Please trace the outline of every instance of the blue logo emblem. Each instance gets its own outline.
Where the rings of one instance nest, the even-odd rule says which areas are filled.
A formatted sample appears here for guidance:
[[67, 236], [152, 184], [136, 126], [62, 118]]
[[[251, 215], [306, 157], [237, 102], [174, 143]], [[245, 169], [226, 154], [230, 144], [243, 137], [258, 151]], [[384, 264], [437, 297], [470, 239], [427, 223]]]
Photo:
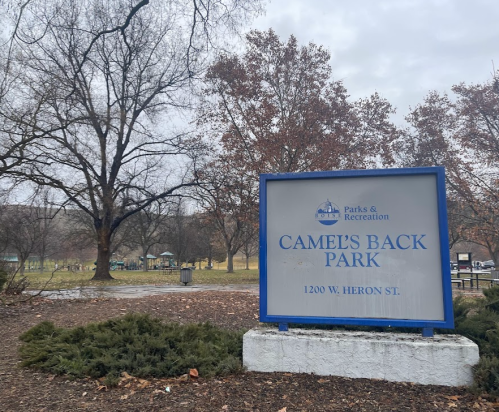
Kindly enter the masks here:
[[319, 205], [315, 215], [315, 219], [324, 225], [332, 225], [336, 223], [340, 218], [340, 211], [338, 206], [331, 202], [327, 198], [327, 201]]

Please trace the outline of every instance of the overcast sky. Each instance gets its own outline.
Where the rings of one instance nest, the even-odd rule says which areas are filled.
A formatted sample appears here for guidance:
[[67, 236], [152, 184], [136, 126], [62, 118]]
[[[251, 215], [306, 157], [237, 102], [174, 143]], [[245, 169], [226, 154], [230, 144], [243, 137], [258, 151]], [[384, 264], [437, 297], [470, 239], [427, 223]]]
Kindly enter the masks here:
[[458, 83], [480, 83], [491, 79], [494, 65], [499, 70], [499, 0], [272, 0], [266, 7], [266, 13], [251, 24], [254, 29], [265, 30], [272, 27], [284, 42], [293, 33], [300, 44], [314, 43], [322, 45], [330, 51], [334, 80], [343, 80], [345, 86], [353, 98], [365, 97], [376, 91], [398, 108], [396, 118], [399, 122], [410, 108], [420, 103], [429, 90], [450, 91], [451, 86]]

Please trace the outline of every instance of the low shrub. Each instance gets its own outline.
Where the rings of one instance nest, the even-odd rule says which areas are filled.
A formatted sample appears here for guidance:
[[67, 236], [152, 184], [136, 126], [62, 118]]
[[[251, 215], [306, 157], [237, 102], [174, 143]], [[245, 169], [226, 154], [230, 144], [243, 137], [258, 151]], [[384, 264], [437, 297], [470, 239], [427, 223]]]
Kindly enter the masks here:
[[487, 289], [484, 289], [483, 291], [485, 298], [485, 307], [499, 314], [499, 286], [494, 286]]
[[0, 269], [0, 291], [1, 293], [7, 281], [9, 276], [7, 272], [4, 270]]
[[182, 325], [171, 323], [164, 324], [158, 319], [154, 319], [147, 315], [137, 314], [129, 314], [120, 318], [70, 329], [56, 328], [51, 322], [43, 322], [27, 331], [19, 338], [24, 342], [20, 348], [22, 366], [33, 367], [56, 374], [63, 374], [77, 378], [88, 376], [95, 378], [105, 377], [111, 385], [124, 372], [139, 378], [154, 377], [175, 377], [186, 373], [192, 368], [198, 369], [200, 376], [209, 377], [237, 372], [242, 369], [242, 332], [234, 332], [222, 330], [208, 323], [200, 324]]
[[499, 396], [499, 358], [494, 356], [491, 357], [487, 356], [481, 356], [479, 363], [474, 368], [474, 382], [471, 388], [472, 391], [476, 393], [488, 392], [490, 395]]
[[29, 281], [26, 276], [18, 277], [16, 273], [8, 274], [5, 288], [4, 293], [7, 295], [21, 295], [29, 286]]
[[484, 294], [485, 298], [469, 300], [458, 299], [454, 302], [455, 318], [455, 333], [465, 336], [475, 342], [479, 346], [480, 356], [497, 356], [499, 353], [499, 312], [499, 308], [494, 305], [495, 297], [499, 290], [499, 286], [495, 286], [484, 290]]
[[471, 389], [476, 392], [486, 392], [492, 395], [499, 395], [499, 358], [497, 357], [499, 353], [499, 286], [494, 286], [483, 290], [484, 298], [476, 299], [457, 298], [454, 302], [455, 328], [454, 332], [464, 336], [475, 342], [478, 345], [480, 353], [480, 360], [474, 369], [474, 383]]

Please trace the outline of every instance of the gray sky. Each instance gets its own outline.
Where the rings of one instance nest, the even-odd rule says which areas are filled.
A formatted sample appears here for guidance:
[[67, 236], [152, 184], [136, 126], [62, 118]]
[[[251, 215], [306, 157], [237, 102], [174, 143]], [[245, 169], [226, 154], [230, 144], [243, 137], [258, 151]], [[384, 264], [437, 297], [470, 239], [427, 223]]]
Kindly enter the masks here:
[[450, 91], [451, 86], [458, 83], [480, 83], [491, 79], [494, 64], [499, 70], [499, 0], [272, 0], [266, 7], [266, 15], [259, 17], [251, 26], [262, 31], [272, 27], [284, 42], [293, 33], [300, 44], [315, 43], [323, 46], [330, 51], [334, 79], [343, 81], [352, 98], [366, 97], [376, 91], [397, 107], [397, 120], [401, 120], [410, 107], [420, 103], [429, 90]]

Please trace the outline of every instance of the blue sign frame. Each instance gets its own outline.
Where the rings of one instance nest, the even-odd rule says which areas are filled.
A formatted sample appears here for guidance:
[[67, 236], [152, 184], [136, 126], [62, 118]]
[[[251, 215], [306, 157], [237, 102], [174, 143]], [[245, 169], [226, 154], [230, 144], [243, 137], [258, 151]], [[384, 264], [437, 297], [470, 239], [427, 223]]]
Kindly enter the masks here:
[[[273, 174], [260, 174], [260, 252], [259, 256], [260, 274], [260, 321], [283, 324], [291, 323], [300, 324], [324, 324], [347, 325], [385, 326], [398, 327], [414, 327], [426, 329], [431, 328], [439, 328], [454, 329], [454, 322], [448, 232], [445, 181], [445, 169], [441, 167], [424, 167], [420, 168], [381, 169], [367, 170], [353, 170]], [[401, 176], [432, 175], [436, 176], [438, 212], [440, 253], [442, 280], [443, 304], [444, 320], [367, 318], [292, 316], [268, 315], [267, 261], [267, 183], [271, 181], [282, 180], [331, 179], [339, 179], [363, 177]]]

